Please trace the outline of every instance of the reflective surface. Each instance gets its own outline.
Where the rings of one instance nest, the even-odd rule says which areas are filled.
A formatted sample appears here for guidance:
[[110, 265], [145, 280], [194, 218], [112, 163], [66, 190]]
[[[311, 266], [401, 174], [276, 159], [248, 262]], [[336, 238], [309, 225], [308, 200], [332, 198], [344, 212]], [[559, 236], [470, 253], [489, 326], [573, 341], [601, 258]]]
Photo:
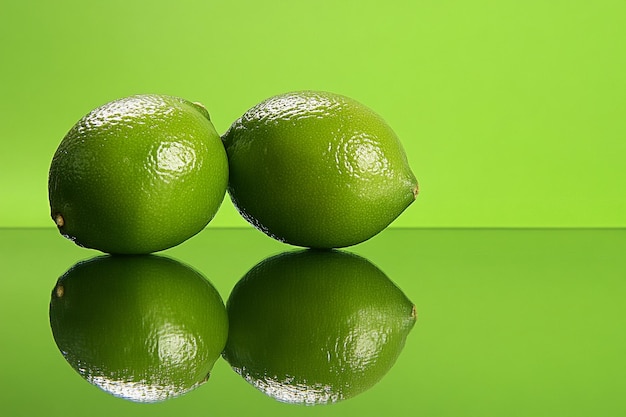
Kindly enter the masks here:
[[[348, 249], [379, 267], [417, 306], [418, 319], [398, 360], [380, 382], [357, 397], [332, 405], [309, 407], [284, 404], [262, 394], [236, 374], [223, 359], [218, 360], [207, 383], [186, 395], [159, 404], [139, 404], [116, 398], [85, 382], [66, 362], [54, 342], [48, 318], [50, 292], [58, 278], [77, 261], [98, 256], [99, 252], [83, 249], [60, 237], [55, 229], [1, 229], [0, 234], [0, 258], [5, 292], [0, 308], [2, 335], [0, 354], [2, 368], [0, 412], [4, 415], [95, 416], [162, 416], [199, 414], [229, 416], [249, 414], [278, 416], [311, 415], [359, 416], [402, 415], [429, 416], [551, 416], [626, 415], [626, 402], [623, 398], [623, 376], [626, 371], [626, 336], [623, 330], [626, 324], [626, 230], [402, 230], [387, 230], [363, 244]], [[259, 261], [292, 248], [270, 239], [254, 229], [208, 229], [181, 245], [162, 254], [181, 261], [202, 272], [226, 300], [236, 283]]]
[[215, 361], [220, 357], [228, 336], [228, 321], [223, 302], [216, 289], [197, 271], [184, 264], [163, 256], [147, 255], [143, 256], [100, 256], [75, 264], [57, 282], [52, 292], [50, 306], [50, 325], [57, 347], [69, 364], [88, 382], [115, 396], [138, 402], [160, 402], [185, 394], [206, 382]]
[[223, 356], [236, 372], [252, 385], [270, 397], [286, 403], [309, 405], [329, 404], [347, 400], [368, 390], [380, 381], [396, 361], [416, 320], [416, 307], [385, 274], [364, 258], [341, 251], [300, 250], [287, 252], [265, 259], [254, 267], [236, 284], [227, 301], [229, 335]]

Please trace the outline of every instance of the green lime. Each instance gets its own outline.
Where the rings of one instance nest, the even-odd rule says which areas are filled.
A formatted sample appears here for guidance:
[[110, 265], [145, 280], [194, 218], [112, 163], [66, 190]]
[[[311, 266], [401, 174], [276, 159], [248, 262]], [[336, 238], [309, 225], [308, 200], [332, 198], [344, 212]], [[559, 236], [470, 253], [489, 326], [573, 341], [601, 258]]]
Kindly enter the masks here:
[[157, 402], [179, 396], [197, 387], [206, 381], [215, 362], [219, 358], [227, 339], [228, 323], [224, 304], [218, 292], [200, 273], [172, 259], [150, 255], [124, 257], [103, 256], [76, 264], [59, 279], [52, 292], [50, 307], [50, 324], [56, 344], [70, 365], [87, 381], [116, 396], [137, 402]]
[[49, 196], [51, 215], [61, 233], [79, 245], [109, 253], [128, 254], [142, 254], [162, 250], [179, 244], [202, 230], [215, 215], [225, 195], [228, 178], [228, 165], [225, 150], [204, 106], [179, 98], [161, 95], [137, 95], [110, 102], [92, 111], [78, 121], [63, 139], [54, 155], [49, 172]]
[[333, 248], [350, 246], [371, 238], [390, 224], [413, 202], [418, 192], [418, 185], [399, 139], [387, 123], [375, 112], [353, 99], [327, 92], [299, 91], [272, 97], [253, 107], [235, 122], [222, 137], [228, 154], [230, 174], [228, 191], [234, 204], [245, 219], [270, 236], [293, 245], [316, 248]]
[[224, 356], [236, 372], [257, 389], [282, 402], [311, 405], [336, 402], [352, 397], [372, 387], [388, 372], [397, 359], [416, 320], [415, 306], [395, 284], [379, 269], [364, 258], [339, 251], [322, 251], [306, 250], [278, 255], [261, 262], [253, 268], [237, 283], [228, 300], [229, 334]]

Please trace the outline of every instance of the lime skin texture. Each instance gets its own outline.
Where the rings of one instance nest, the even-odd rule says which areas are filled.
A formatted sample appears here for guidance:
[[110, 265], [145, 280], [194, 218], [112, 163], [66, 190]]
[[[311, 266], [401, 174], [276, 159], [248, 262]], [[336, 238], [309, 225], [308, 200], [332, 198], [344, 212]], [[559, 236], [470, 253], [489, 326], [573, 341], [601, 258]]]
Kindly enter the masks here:
[[406, 338], [416, 322], [416, 307], [397, 286], [379, 269], [364, 258], [340, 251], [309, 250], [287, 252], [264, 260], [254, 267], [236, 284], [227, 302], [229, 321], [229, 337], [223, 356], [235, 371], [257, 389], [278, 401], [295, 404], [312, 405], [333, 403], [353, 397], [371, 388], [390, 370], [404, 346]]
[[145, 94], [128, 97], [113, 101], [95, 109], [79, 120], [64, 137], [54, 155], [50, 166], [48, 182], [50, 213], [61, 234], [82, 246], [116, 254], [144, 254], [163, 250], [179, 244], [201, 231], [215, 215], [223, 200], [228, 180], [228, 162], [223, 146], [205, 108], [200, 105], [177, 97]]
[[251, 108], [231, 125], [222, 137], [228, 155], [230, 174], [228, 191], [232, 201], [242, 216], [257, 228], [272, 237], [292, 245], [314, 248], [337, 248], [351, 246], [371, 238], [389, 225], [415, 200], [418, 192], [418, 185], [400, 141], [392, 129], [377, 113], [355, 100], [333, 93], [317, 91], [297, 91], [272, 97]]
[[183, 395], [205, 383], [215, 362], [219, 358], [227, 339], [228, 323], [224, 304], [217, 290], [197, 271], [175, 260], [155, 255], [115, 256], [105, 255], [77, 263], [60, 278], [52, 291], [49, 313], [51, 330], [58, 348], [70, 365], [88, 382], [117, 397], [136, 402], [160, 402]]

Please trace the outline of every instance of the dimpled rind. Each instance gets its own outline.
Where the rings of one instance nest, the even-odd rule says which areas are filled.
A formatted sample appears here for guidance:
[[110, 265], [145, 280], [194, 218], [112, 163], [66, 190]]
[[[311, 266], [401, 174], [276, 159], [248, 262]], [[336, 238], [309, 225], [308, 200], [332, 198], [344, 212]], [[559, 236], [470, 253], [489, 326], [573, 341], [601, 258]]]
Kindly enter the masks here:
[[215, 215], [225, 195], [228, 175], [227, 157], [220, 139], [209, 118], [206, 109], [180, 98], [160, 95], [137, 95], [110, 102], [94, 110], [81, 119], [66, 135], [54, 155], [49, 172], [49, 194], [51, 214], [61, 233], [79, 245], [111, 253], [133, 254], [154, 252], [177, 245], [202, 230]]
[[405, 152], [395, 133], [380, 116], [365, 106], [347, 97], [327, 92], [299, 91], [273, 97], [253, 107], [237, 120], [222, 137], [228, 154], [230, 174], [228, 191], [233, 202], [243, 217], [263, 232], [279, 240], [293, 245], [318, 248], [334, 248], [354, 245], [370, 238], [385, 228], [413, 202], [417, 194], [417, 181], [409, 166]]
[[338, 402], [355, 396], [371, 388], [391, 369], [399, 356], [416, 321], [415, 307], [402, 291], [380, 270], [366, 259], [340, 251], [305, 250], [280, 254], [260, 262], [237, 283], [228, 300], [229, 338], [223, 355], [235, 371], [257, 389], [281, 402], [312, 405]]
[[201, 273], [175, 260], [153, 255], [135, 256], [101, 256], [77, 263], [60, 278], [52, 291], [49, 314], [51, 330], [58, 348], [70, 365], [88, 382], [115, 396], [137, 402], [157, 402], [180, 396], [205, 383], [215, 361], [219, 358], [227, 339], [228, 325], [225, 307], [219, 293]]

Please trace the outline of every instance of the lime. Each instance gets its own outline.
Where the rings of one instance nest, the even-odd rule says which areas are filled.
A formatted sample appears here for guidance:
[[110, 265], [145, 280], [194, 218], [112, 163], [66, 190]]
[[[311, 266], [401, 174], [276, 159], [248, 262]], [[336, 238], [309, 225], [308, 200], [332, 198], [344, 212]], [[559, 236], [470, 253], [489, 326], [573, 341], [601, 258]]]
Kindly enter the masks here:
[[293, 245], [317, 248], [334, 248], [350, 246], [371, 238], [385, 228], [413, 202], [418, 192], [418, 185], [400, 141], [392, 129], [379, 115], [359, 102], [344, 96], [327, 92], [299, 91], [271, 97], [250, 109], [232, 125], [222, 137], [228, 154], [230, 174], [228, 191], [235, 206], [245, 219], [270, 236]]
[[59, 279], [52, 292], [50, 307], [50, 324], [57, 346], [68, 362], [84, 379], [105, 391], [119, 397], [138, 402], [158, 402], [182, 395], [204, 383], [225, 345], [228, 329], [227, 316], [223, 302], [218, 292], [199, 272], [174, 260], [153, 255], [124, 256], [102, 256], [76, 264]]
[[49, 171], [49, 196], [51, 215], [61, 233], [79, 245], [109, 253], [138, 254], [154, 252], [177, 245], [202, 230], [215, 215], [225, 195], [228, 178], [227, 158], [219, 136], [215, 130], [205, 108], [180, 98], [161, 95], [137, 95], [110, 102], [92, 111], [77, 122], [64, 138], [55, 153]]
[[339, 251], [323, 251], [305, 250], [275, 256], [263, 261], [253, 268], [237, 283], [228, 300], [229, 334], [224, 356], [236, 372], [260, 391], [282, 402], [311, 405], [335, 402], [353, 397], [372, 387], [388, 372], [397, 359], [416, 320], [416, 311], [414, 306], [400, 289], [379, 269], [364, 258]]

